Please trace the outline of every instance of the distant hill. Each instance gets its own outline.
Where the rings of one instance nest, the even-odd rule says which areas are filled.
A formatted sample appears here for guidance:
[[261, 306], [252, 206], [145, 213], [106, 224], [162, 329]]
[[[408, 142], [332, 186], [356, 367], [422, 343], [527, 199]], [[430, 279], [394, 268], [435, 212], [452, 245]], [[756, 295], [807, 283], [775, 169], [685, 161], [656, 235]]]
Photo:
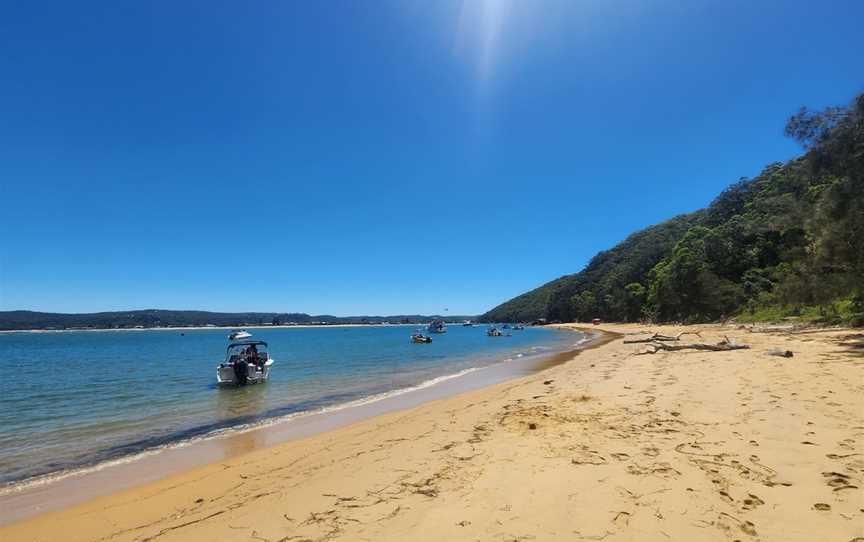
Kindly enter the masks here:
[[754, 179], [742, 179], [719, 195], [706, 209], [678, 217], [635, 233], [614, 247], [595, 256], [581, 272], [561, 277], [504, 303], [480, 317], [481, 321], [529, 321], [541, 318], [564, 321], [586, 321], [596, 318], [612, 321], [704, 322], [736, 316], [740, 321], [791, 317], [864, 324], [864, 165], [864, 93], [846, 107], [834, 107], [814, 112], [803, 108], [788, 120], [785, 133], [803, 144], [806, 154], [785, 164], [770, 164]]
[[483, 321], [500, 322], [533, 321], [542, 318], [553, 320], [569, 321], [572, 317], [568, 304], [573, 295], [599, 284], [614, 282], [610, 288], [622, 287], [641, 278], [669, 252], [677, 241], [689, 228], [698, 223], [702, 213], [698, 212], [688, 215], [683, 215], [633, 234], [611, 250], [598, 253], [581, 273], [561, 277], [498, 306], [481, 317]]
[[291, 324], [379, 324], [384, 322], [399, 323], [427, 323], [436, 318], [442, 318], [448, 321], [460, 321], [476, 318], [472, 316], [399, 315], [389, 316], [358, 316], [340, 317], [328, 315], [311, 315], [303, 313], [250, 312], [240, 313], [228, 313], [148, 309], [144, 310], [123, 311], [77, 314], [50, 313], [27, 311], [0, 311], [0, 330], [57, 329], [85, 328], [94, 329], [205, 326], [209, 325], [220, 326], [280, 325]]

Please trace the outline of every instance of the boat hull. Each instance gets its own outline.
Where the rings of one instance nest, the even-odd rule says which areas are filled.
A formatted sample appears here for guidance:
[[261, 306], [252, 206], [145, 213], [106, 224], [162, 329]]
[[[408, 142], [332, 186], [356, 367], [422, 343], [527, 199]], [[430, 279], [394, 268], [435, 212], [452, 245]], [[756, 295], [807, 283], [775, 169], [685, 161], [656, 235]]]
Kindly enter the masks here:
[[266, 382], [269, 378], [272, 365], [275, 361], [269, 360], [260, 368], [250, 365], [245, 383], [241, 383], [238, 379], [235, 373], [233, 366], [229, 365], [221, 364], [217, 368], [217, 383], [221, 386], [229, 386], [252, 385]]

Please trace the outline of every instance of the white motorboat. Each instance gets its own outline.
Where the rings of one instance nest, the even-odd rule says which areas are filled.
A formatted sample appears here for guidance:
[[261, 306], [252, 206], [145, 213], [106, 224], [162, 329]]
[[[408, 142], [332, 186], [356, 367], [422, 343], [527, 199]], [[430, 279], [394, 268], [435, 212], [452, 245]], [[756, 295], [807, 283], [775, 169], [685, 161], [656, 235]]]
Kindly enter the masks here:
[[434, 320], [428, 325], [427, 330], [430, 333], [446, 333], [447, 329], [443, 321], [444, 320]]
[[265, 382], [269, 377], [270, 371], [274, 361], [269, 354], [268, 344], [263, 341], [242, 341], [228, 344], [225, 361], [217, 366], [217, 380], [220, 385], [229, 385], [240, 386]]
[[487, 336], [494, 337], [499, 337], [503, 335], [503, 334], [500, 330], [493, 326], [489, 328], [486, 332]]
[[228, 337], [229, 340], [233, 341], [247, 339], [251, 337], [251, 333], [250, 333], [245, 330], [241, 329], [242, 330], [236, 330], [231, 333]]
[[421, 333], [418, 332], [411, 335], [411, 341], [414, 343], [432, 343], [432, 338]]

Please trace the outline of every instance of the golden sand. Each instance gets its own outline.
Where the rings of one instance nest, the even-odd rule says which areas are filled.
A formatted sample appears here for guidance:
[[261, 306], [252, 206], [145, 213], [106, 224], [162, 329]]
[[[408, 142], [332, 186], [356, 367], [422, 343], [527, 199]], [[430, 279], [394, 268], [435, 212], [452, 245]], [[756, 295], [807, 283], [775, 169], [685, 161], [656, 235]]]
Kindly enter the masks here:
[[[257, 451], [0, 529], [2, 542], [48, 540], [212, 541], [427, 540], [588, 540], [859, 541], [864, 532], [864, 332], [845, 330], [798, 333], [759, 333], [731, 327], [700, 326], [703, 342], [718, 342], [724, 335], [752, 349], [723, 352], [687, 351], [637, 355], [645, 345], [624, 345], [622, 337], [534, 375], [364, 421], [335, 431]], [[638, 326], [600, 326], [623, 334], [647, 330]], [[772, 357], [765, 352], [777, 348], [794, 352], [793, 358]], [[652, 327], [669, 335], [684, 328]]]

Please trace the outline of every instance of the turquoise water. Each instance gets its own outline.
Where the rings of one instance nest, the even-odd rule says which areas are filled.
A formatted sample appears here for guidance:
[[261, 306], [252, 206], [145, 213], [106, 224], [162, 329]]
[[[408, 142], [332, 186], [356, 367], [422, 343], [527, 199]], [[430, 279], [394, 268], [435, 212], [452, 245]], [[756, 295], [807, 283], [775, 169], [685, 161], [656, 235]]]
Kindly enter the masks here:
[[511, 337], [492, 338], [485, 336], [485, 327], [450, 326], [447, 334], [435, 335], [433, 344], [413, 344], [408, 340], [413, 328], [400, 326], [255, 329], [253, 338], [269, 342], [271, 355], [276, 361], [267, 385], [222, 389], [215, 385], [215, 366], [224, 360], [227, 330], [196, 330], [18, 333], [0, 334], [0, 483], [8, 489], [32, 481], [179, 443], [199, 439], [343, 404], [390, 395], [481, 367], [524, 357], [569, 349], [583, 337], [578, 333], [539, 328], [513, 331]]

